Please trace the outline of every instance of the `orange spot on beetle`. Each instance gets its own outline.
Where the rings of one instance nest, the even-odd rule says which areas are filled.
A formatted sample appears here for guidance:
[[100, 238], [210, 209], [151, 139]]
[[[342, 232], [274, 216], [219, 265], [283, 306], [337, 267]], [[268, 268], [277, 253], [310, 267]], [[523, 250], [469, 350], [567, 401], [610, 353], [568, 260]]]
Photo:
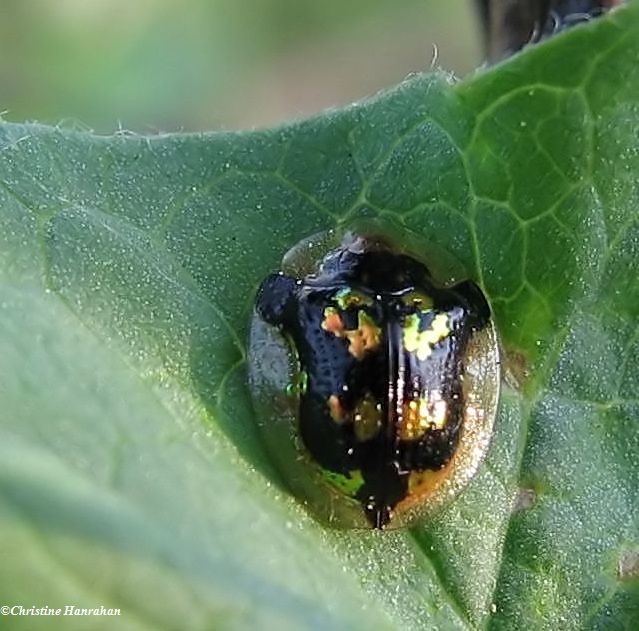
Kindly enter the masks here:
[[344, 422], [345, 413], [340, 400], [338, 396], [333, 394], [329, 397], [328, 402], [331, 417], [335, 422], [340, 423]]

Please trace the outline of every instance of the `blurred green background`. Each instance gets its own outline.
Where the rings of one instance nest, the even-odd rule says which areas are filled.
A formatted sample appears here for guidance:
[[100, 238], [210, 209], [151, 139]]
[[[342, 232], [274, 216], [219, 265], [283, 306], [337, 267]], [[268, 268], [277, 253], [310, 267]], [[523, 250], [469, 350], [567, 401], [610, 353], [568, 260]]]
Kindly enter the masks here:
[[264, 126], [315, 112], [326, 107], [345, 104], [403, 80], [408, 74], [430, 69], [437, 47], [436, 65], [463, 77], [481, 61], [478, 29], [471, 0], [0, 0], [0, 108], [6, 121], [32, 120], [85, 126], [101, 132], [112, 132], [120, 127], [143, 132]]

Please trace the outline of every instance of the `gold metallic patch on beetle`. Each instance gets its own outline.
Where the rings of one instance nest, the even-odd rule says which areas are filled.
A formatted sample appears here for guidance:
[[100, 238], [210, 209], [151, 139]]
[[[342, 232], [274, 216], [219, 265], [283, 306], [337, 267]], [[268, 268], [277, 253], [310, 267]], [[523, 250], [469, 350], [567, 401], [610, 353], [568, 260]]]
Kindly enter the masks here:
[[436, 315], [427, 329], [419, 332], [420, 318], [418, 314], [412, 314], [406, 318], [403, 328], [403, 339], [405, 349], [409, 352], [415, 352], [420, 361], [424, 361], [431, 355], [433, 346], [440, 341], [444, 339], [449, 335], [451, 331], [448, 325], [448, 315], [441, 313]]
[[425, 406], [423, 400], [417, 400], [413, 399], [404, 403], [403, 412], [397, 431], [399, 439], [406, 441], [415, 440], [421, 438], [425, 433], [429, 427], [429, 425], [425, 418], [426, 414]]
[[365, 311], [361, 310], [358, 313], [358, 328], [352, 331], [346, 330], [345, 335], [349, 341], [349, 351], [356, 359], [361, 359], [367, 351], [374, 350], [379, 344], [381, 336], [381, 330], [370, 316]]
[[369, 306], [373, 304], [371, 298], [360, 292], [355, 291], [350, 288], [344, 288], [335, 293], [335, 299], [337, 303], [342, 310], [352, 307], [356, 307], [365, 305]]
[[452, 459], [447, 464], [440, 469], [436, 470], [411, 471], [408, 480], [408, 493], [399, 503], [396, 507], [397, 512], [401, 512], [406, 511], [419, 504], [435, 494], [440, 486], [443, 486], [450, 475], [454, 459]]
[[333, 394], [329, 397], [328, 401], [328, 405], [331, 417], [336, 423], [342, 423], [345, 419], [345, 413], [340, 400], [338, 396]]
[[410, 291], [409, 293], [405, 294], [401, 297], [402, 302], [407, 306], [417, 307], [422, 313], [425, 313], [431, 309], [433, 305], [433, 301], [431, 297], [420, 291]]
[[355, 408], [353, 416], [354, 431], [356, 439], [361, 442], [369, 440], [375, 437], [381, 428], [382, 408], [381, 404], [376, 401], [370, 393], [367, 393], [365, 397], [358, 402]]
[[427, 407], [429, 420], [436, 429], [442, 429], [445, 425], [448, 419], [448, 409], [447, 402], [441, 397], [441, 393], [439, 391], [435, 391], [430, 394], [430, 399]]
[[432, 493], [443, 480], [446, 471], [449, 465], [446, 465], [438, 470], [432, 470], [414, 471], [409, 475], [408, 486], [408, 494], [411, 495], [423, 496]]
[[442, 399], [439, 391], [433, 391], [429, 396], [411, 400], [404, 403], [402, 416], [398, 428], [398, 436], [400, 440], [417, 440], [424, 436], [427, 431], [435, 429], [442, 429], [445, 425], [447, 421], [447, 403]]

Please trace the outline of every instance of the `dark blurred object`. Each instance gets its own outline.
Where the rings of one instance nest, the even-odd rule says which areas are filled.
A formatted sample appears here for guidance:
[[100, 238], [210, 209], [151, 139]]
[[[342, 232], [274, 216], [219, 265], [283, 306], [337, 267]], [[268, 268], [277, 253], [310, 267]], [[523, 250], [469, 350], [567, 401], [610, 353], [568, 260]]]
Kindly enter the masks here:
[[486, 53], [490, 61], [496, 61], [512, 54], [528, 44], [536, 42], [557, 32], [581, 22], [588, 21], [621, 4], [623, 0], [476, 0], [483, 26]]

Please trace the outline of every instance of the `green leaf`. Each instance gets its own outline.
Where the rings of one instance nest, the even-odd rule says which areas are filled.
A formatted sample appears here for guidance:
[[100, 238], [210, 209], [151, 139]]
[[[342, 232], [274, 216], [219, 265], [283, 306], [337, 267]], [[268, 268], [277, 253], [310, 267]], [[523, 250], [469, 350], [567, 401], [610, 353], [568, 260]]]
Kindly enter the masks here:
[[[275, 130], [225, 134], [103, 137], [34, 125], [0, 125], [0, 593], [3, 605], [120, 607], [120, 617], [0, 617], [8, 628], [213, 628], [450, 629], [503, 628], [622, 629], [639, 620], [639, 326], [639, 4], [633, 3], [608, 17], [569, 31], [496, 67], [456, 84], [441, 74], [418, 76], [368, 101]], [[394, 218], [455, 255], [490, 296], [507, 357], [507, 381], [491, 453], [467, 491], [441, 514], [409, 532], [332, 531], [317, 523], [283, 488], [257, 437], [246, 382], [246, 331], [255, 288], [294, 242], [345, 220], [372, 215]]]

